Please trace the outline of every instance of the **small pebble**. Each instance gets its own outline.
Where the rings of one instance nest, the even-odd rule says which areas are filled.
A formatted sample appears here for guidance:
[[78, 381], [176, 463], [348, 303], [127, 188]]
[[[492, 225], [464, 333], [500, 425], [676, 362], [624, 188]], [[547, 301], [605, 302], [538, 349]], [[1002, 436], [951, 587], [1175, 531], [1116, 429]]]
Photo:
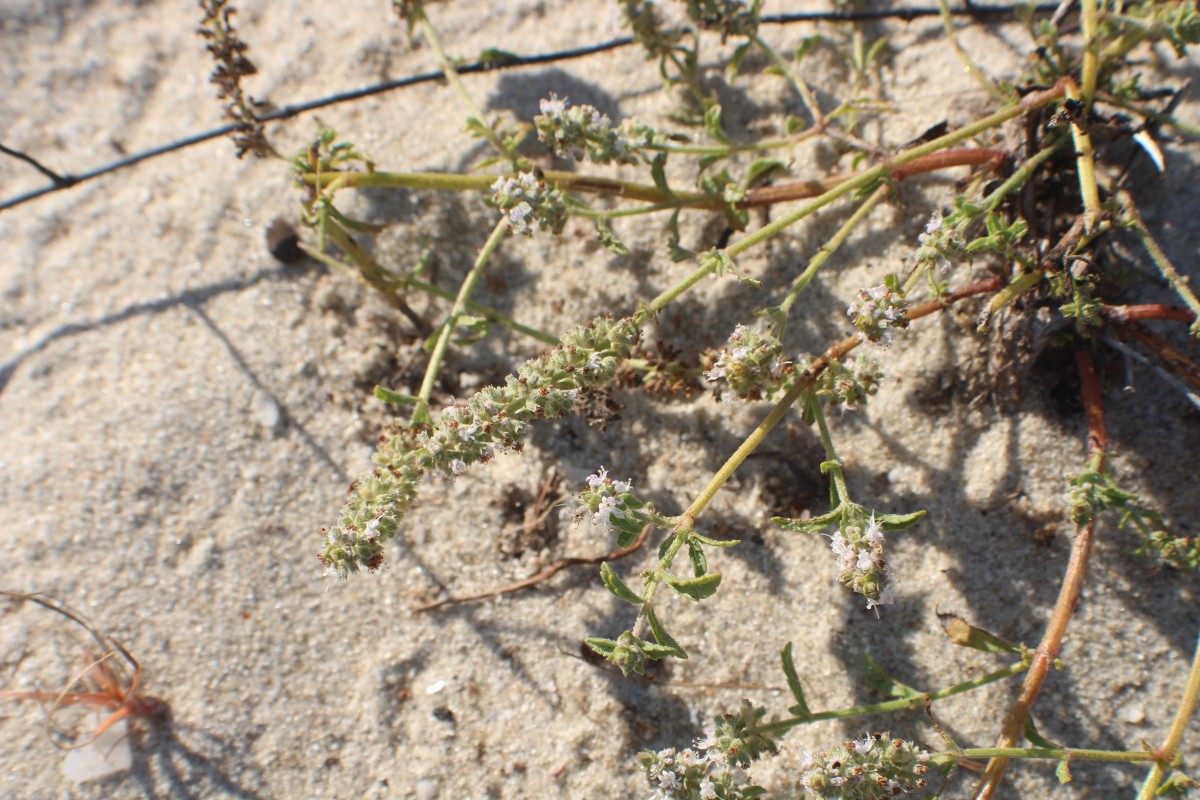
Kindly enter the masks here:
[[264, 391], [257, 391], [252, 399], [251, 404], [251, 412], [256, 421], [265, 428], [273, 431], [279, 426], [281, 419], [281, 412], [279, 406], [269, 394]]
[[281, 218], [276, 218], [266, 230], [266, 240], [267, 248], [272, 256], [281, 262], [290, 264], [300, 261], [305, 255], [299, 246], [299, 237], [294, 227]]

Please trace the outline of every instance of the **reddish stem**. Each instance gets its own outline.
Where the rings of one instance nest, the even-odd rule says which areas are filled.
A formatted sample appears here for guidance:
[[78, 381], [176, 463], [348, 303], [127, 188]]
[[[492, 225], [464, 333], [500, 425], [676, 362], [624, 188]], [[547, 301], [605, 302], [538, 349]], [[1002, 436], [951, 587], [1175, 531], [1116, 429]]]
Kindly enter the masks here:
[[[988, 165], [994, 169], [1003, 163], [1008, 157], [1007, 152], [994, 148], [953, 148], [920, 157], [892, 169], [892, 177], [897, 182], [913, 175], [957, 166]], [[784, 201], [817, 197], [851, 178], [858, 173], [845, 173], [821, 179], [788, 183], [761, 187], [751, 190], [745, 198], [736, 205], [741, 208], [760, 207]]]
[[[1015, 747], [1020, 740], [1033, 706], [1061, 648], [1068, 624], [1081, 594], [1094, 541], [1095, 523], [1094, 519], [1085, 526], [1077, 528], [1065, 574], [1051, 618], [1042, 639], [1034, 653], [1019, 695], [1005, 718], [997, 748]], [[1103, 471], [1107, 444], [1107, 434], [1101, 388], [1090, 351], [1080, 346], [1076, 351], [1076, 361], [1081, 380], [1081, 390], [1088, 427], [1088, 468]], [[989, 763], [974, 796], [976, 800], [987, 800], [995, 795], [1009, 762], [1008, 758], [994, 758]]]
[[1190, 323], [1195, 320], [1195, 314], [1190, 310], [1185, 308], [1163, 304], [1141, 304], [1139, 305], [1104, 305], [1101, 309], [1101, 316], [1107, 320], [1121, 323], [1144, 320], [1166, 320], [1186, 322]]

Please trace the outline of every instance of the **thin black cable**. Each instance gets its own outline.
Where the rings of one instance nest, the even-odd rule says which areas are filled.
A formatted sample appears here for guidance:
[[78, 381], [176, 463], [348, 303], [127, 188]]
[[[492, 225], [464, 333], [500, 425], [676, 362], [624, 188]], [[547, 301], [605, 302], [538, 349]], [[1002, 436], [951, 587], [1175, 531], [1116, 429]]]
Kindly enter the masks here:
[[[80, 174], [57, 174], [30, 156], [0, 145], [0, 151], [26, 162], [51, 179], [51, 184], [0, 202], [0, 212], [49, 194], [63, 190], [150, 159], [233, 133], [238, 129], [237, 124], [228, 124], [217, 128], [147, 150]], [[280, 108], [258, 118], [262, 122], [280, 121], [326, 107], [445, 78], [441, 71], [423, 73]], [[622, 48], [635, 43], [631, 37], [621, 37], [594, 45], [531, 56], [522, 56], [500, 53], [496, 58], [478, 61], [458, 68], [460, 75], [508, 69], [575, 59]], [[881, 9], [833, 12], [806, 12], [763, 16], [759, 21], [765, 24], [784, 24], [815, 21], [848, 22], [894, 19], [906, 21], [940, 14], [940, 8], [931, 7], [906, 9]], [[969, 4], [963, 8], [951, 9], [950, 13], [957, 16], [988, 17], [1014, 13], [1016, 4], [982, 6]], [[1057, 9], [1059, 3], [1043, 3], [1034, 7], [1035, 13], [1051, 13]]]

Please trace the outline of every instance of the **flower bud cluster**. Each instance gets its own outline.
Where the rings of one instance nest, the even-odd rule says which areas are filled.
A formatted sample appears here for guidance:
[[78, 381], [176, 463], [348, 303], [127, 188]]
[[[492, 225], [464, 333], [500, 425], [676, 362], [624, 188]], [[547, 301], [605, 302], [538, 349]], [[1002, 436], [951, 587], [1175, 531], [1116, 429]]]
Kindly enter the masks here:
[[607, 470], [601, 466], [597, 474], [590, 475], [587, 479], [588, 488], [570, 500], [575, 518], [578, 520], [589, 514], [593, 526], [603, 527], [606, 533], [612, 531], [615, 520], [620, 521], [629, 519], [634, 510], [631, 506], [631, 483], [627, 481], [619, 481], [608, 477]]
[[908, 321], [905, 315], [908, 303], [895, 275], [888, 275], [883, 285], [859, 290], [858, 299], [849, 305], [848, 312], [862, 340], [887, 345], [891, 343], [896, 328], [908, 328]]
[[752, 37], [756, 34], [758, 26], [757, 3], [753, 9], [748, 9], [742, 0], [687, 0], [687, 17], [701, 29], [719, 31], [723, 42], [731, 35], [738, 36]]
[[758, 733], [741, 736], [759, 724], [766, 710], [744, 701], [742, 708], [737, 714], [727, 715], [718, 721], [717, 731], [695, 743], [694, 748], [645, 751], [638, 755], [638, 761], [645, 773], [656, 800], [738, 800], [760, 796], [764, 790], [753, 783], [745, 768], [763, 752], [774, 752], [776, 747], [771, 737]]
[[820, 798], [837, 798], [841, 800], [878, 800], [919, 792], [928, 785], [924, 777], [929, 771], [930, 754], [911, 742], [891, 737], [889, 733], [883, 732], [846, 742], [819, 756], [806, 768], [800, 779], [800, 786], [812, 796]]
[[600, 385], [612, 379], [619, 361], [629, 357], [640, 333], [631, 319], [600, 318], [566, 332], [559, 347], [521, 365], [516, 376], [508, 376], [504, 387], [486, 387], [466, 401], [446, 409], [431, 430], [395, 429], [382, 441], [374, 458], [378, 468], [352, 485], [349, 499], [336, 526], [324, 531], [324, 543], [319, 555], [327, 574], [344, 580], [354, 571], [378, 569], [383, 563], [382, 544], [396, 535], [403, 515], [416, 503], [419, 482], [429, 472], [453, 478], [464, 473], [471, 464], [489, 461], [497, 450], [520, 450], [531, 420], [563, 416], [571, 409], [579, 387]]
[[843, 412], [858, 409], [865, 405], [868, 398], [876, 394], [884, 374], [883, 370], [871, 359], [866, 356], [860, 355], [851, 366], [838, 362], [832, 362], [819, 374], [815, 384], [815, 389], [818, 396], [832, 398]]
[[734, 399], [757, 400], [769, 396], [780, 385], [787, 362], [781, 361], [782, 342], [772, 334], [753, 330], [743, 325], [738, 325], [728, 340], [728, 347], [722, 350], [712, 369], [705, 372], [706, 379], [711, 382], [724, 379], [729, 389], [721, 394], [723, 402]]
[[490, 188], [493, 193], [492, 202], [495, 206], [506, 213], [506, 222], [514, 233], [527, 236], [532, 235], [534, 225], [540, 230], [548, 230], [556, 234], [561, 232], [569, 215], [561, 193], [557, 188], [552, 188], [538, 172], [523, 172], [514, 177], [499, 177]]
[[919, 247], [915, 255], [918, 265], [936, 266], [944, 272], [949, 270], [954, 262], [967, 258], [966, 244], [960, 223], [962, 215], [957, 213], [952, 215], [949, 220], [944, 220], [941, 210], [935, 210], [925, 228], [925, 232], [918, 236]]
[[885, 546], [884, 528], [872, 512], [871, 518], [856, 518], [845, 523], [831, 537], [831, 548], [838, 558], [839, 572], [838, 581], [866, 598], [868, 608], [893, 603], [894, 597], [889, 582], [888, 567], [884, 556]]
[[541, 114], [533, 119], [540, 140], [552, 148], [557, 155], [580, 161], [586, 159], [599, 164], [614, 162], [621, 164], [636, 164], [641, 150], [654, 140], [654, 130], [632, 117], [624, 121], [615, 130], [610, 119], [591, 105], [568, 106], [566, 97], [561, 99], [552, 93], [549, 99], [540, 100]]

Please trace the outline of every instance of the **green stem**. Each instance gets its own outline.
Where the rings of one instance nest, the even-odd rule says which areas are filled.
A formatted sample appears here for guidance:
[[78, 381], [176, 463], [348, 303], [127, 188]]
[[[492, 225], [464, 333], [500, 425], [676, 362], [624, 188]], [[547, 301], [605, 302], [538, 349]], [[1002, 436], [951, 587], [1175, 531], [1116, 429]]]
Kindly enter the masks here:
[[968, 73], [987, 93], [1004, 102], [1011, 102], [1013, 97], [999, 88], [974, 62], [960, 44], [957, 37], [947, 0], [938, 0], [939, 7], [944, 31], [949, 42]]
[[1100, 12], [1096, 0], [1080, 0], [1081, 23], [1084, 46], [1081, 73], [1081, 96], [1086, 114], [1090, 112], [1099, 74], [1099, 22]]
[[[1082, 119], [1071, 122], [1071, 131], [1077, 154], [1076, 161], [1081, 194], [1085, 210], [1084, 223], [1085, 231], [1089, 233], [1095, 230], [1103, 214], [1095, 170], [1095, 157], [1090, 135], [1086, 126], [1087, 106], [1085, 102]], [[1082, 97], [1072, 80], [1067, 86], [1067, 94], [1070, 99], [1083, 101]], [[1083, 0], [1086, 9], [1090, 0]]]
[[981, 216], [985, 217], [999, 207], [1007, 195], [1024, 185], [1038, 168], [1058, 150], [1060, 145], [1056, 144], [1045, 147], [1028, 159], [1017, 169], [1005, 181], [983, 200]]
[[412, 415], [412, 425], [427, 424], [431, 421], [429, 411], [429, 402], [443, 361], [459, 317], [464, 313], [472, 293], [491, 257], [507, 233], [508, 229], [505, 219], [501, 218], [496, 224], [487, 240], [481, 249], [472, 268], [461, 285], [457, 296], [440, 333], [431, 355]]
[[1027, 669], [1029, 665], [1028, 660], [1022, 660], [1000, 670], [926, 694], [919, 694], [908, 697], [855, 707], [825, 711], [777, 721], [756, 728], [757, 731], [781, 733], [803, 724], [820, 721], [851, 718], [869, 715], [895, 712], [922, 707], [928, 702], [958, 695], [1019, 674]]
[[488, 141], [499, 153], [507, 158], [512, 158], [513, 155], [498, 136], [486, 122], [484, 114], [464, 85], [459, 74], [444, 49], [439, 36], [429, 21], [420, 4], [415, 4], [414, 14], [424, 35], [437, 57], [443, 74], [467, 107], [471, 115], [480, 123], [480, 127]]
[[1166, 771], [1166, 767], [1170, 766], [1176, 756], [1188, 723], [1197, 705], [1197, 699], [1200, 694], [1200, 641], [1198, 641], [1187, 683], [1170, 729], [1163, 745], [1157, 752], [1160, 756], [1147, 776], [1142, 788], [1137, 796], [1137, 800], [1149, 800], [1154, 797]]
[[1007, 758], [1047, 759], [1056, 761], [1077, 760], [1130, 763], [1156, 760], [1155, 756], [1147, 751], [1115, 751], [1067, 748], [972, 748], [931, 754], [931, 759], [943, 763], [955, 762], [965, 758], [981, 759], [986, 758]]
[[[455, 294], [445, 289], [409, 276], [393, 276], [376, 262], [339, 227], [336, 234], [331, 224], [325, 232], [351, 258], [357, 270], [351, 270], [360, 281], [383, 294], [390, 304], [395, 305], [393, 300], [398, 289], [410, 288], [448, 300], [454, 300]], [[504, 327], [551, 345], [558, 345], [559, 339], [553, 335], [525, 325], [486, 305], [471, 301], [467, 305], [468, 310]], [[309, 255], [335, 269], [348, 269], [342, 262], [318, 250], [300, 245]]]
[[753, 43], [762, 50], [776, 67], [784, 74], [795, 89], [812, 117], [814, 123], [809, 130], [820, 130], [825, 127], [826, 119], [812, 90], [803, 79], [797, 76], [791, 65], [786, 61], [768, 44], [755, 34], [752, 38]]
[[826, 455], [825, 464], [829, 465], [828, 469], [832, 478], [835, 496], [832, 501], [835, 508], [850, 502], [848, 490], [845, 479], [823, 411], [820, 400], [814, 391], [808, 398], [808, 408], [811, 414], [815, 419]]
[[1128, 219], [1128, 223], [1141, 242], [1153, 261], [1172, 288], [1197, 317], [1197, 322], [1193, 324], [1193, 334], [1200, 333], [1200, 301], [1189, 286], [1189, 278], [1180, 274], [1158, 244], [1145, 225], [1130, 194], [1125, 190], [1120, 190], [1117, 195], [1118, 202]]
[[853, 230], [863, 221], [873, 208], [891, 192], [891, 184], [883, 184], [866, 200], [858, 208], [836, 233], [810, 260], [805, 270], [796, 278], [788, 294], [780, 305], [781, 315], [781, 323], [776, 335], [782, 338], [787, 315], [801, 293], [816, 275], [822, 265], [845, 241]]

